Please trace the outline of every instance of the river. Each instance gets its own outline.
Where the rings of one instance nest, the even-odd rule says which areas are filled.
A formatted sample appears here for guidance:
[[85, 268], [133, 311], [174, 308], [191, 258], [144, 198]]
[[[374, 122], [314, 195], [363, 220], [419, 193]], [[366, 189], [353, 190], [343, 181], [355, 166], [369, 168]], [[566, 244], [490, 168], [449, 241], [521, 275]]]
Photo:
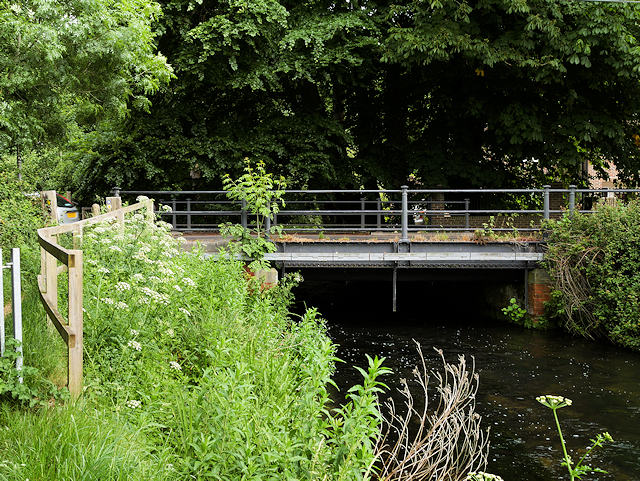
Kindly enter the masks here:
[[506, 481], [549, 481], [569, 478], [565, 467], [560, 466], [561, 450], [552, 411], [534, 400], [538, 395], [549, 394], [565, 396], [573, 400], [573, 405], [558, 410], [563, 433], [573, 459], [577, 461], [597, 433], [609, 431], [615, 442], [595, 450], [590, 465], [606, 470], [609, 474], [593, 473], [582, 478], [586, 480], [640, 481], [640, 355], [605, 343], [575, 338], [560, 331], [534, 331], [488, 319], [479, 314], [485, 309], [475, 301], [468, 301], [473, 285], [458, 283], [430, 284], [399, 284], [398, 289], [398, 313], [391, 312], [391, 284], [374, 282], [343, 283], [305, 282], [295, 294], [299, 303], [316, 306], [327, 320], [331, 338], [339, 345], [338, 357], [347, 362], [338, 364], [335, 380], [342, 389], [359, 382], [359, 376], [353, 365], [366, 367], [365, 353], [386, 358], [385, 365], [395, 371], [383, 380], [395, 392], [401, 378], [412, 378], [411, 372], [419, 361], [414, 340], [422, 345], [430, 369], [441, 370], [442, 366], [434, 347], [443, 350], [448, 362], [455, 363], [459, 354], [474, 360], [480, 381], [476, 410], [482, 417], [483, 427], [490, 427], [490, 456], [487, 471], [499, 475]]

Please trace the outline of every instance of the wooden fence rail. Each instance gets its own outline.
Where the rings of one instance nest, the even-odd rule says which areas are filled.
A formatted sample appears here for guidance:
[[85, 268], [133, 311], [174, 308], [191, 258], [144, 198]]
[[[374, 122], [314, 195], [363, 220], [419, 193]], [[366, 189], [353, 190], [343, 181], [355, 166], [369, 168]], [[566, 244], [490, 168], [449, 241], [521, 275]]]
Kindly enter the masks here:
[[[119, 198], [108, 198], [109, 212], [75, 223], [38, 229], [38, 240], [41, 247], [41, 273], [38, 277], [40, 298], [51, 324], [57, 329], [68, 348], [68, 388], [73, 398], [77, 398], [82, 392], [83, 347], [83, 253], [80, 249], [80, 240], [84, 227], [93, 224], [114, 218], [124, 227], [125, 214], [144, 209], [148, 220], [153, 220], [153, 200], [147, 200], [121, 209]], [[65, 319], [58, 309], [59, 294], [58, 289], [58, 274], [68, 272], [68, 320]], [[58, 235], [72, 232], [74, 249], [66, 249], [58, 244]]]

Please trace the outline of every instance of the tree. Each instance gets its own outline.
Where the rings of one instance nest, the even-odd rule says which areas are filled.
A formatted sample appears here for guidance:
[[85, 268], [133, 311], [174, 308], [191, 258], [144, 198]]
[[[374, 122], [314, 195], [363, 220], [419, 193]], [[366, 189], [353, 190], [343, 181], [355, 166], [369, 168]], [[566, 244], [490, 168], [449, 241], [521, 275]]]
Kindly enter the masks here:
[[290, 179], [291, 187], [397, 187], [413, 177], [423, 186], [483, 187], [538, 185], [554, 178], [578, 182], [586, 159], [600, 169], [606, 160], [615, 162], [624, 180], [634, 184], [639, 170], [636, 119], [640, 96], [640, 50], [637, 46], [639, 7], [558, 0], [397, 1], [275, 1], [204, 0], [195, 4], [186, 0], [163, 0], [158, 45], [175, 69], [177, 80], [153, 96], [150, 113], [135, 111], [123, 128], [109, 124], [81, 140], [77, 156], [82, 167], [75, 179], [85, 192], [104, 191], [117, 183], [129, 187], [178, 188], [221, 187], [222, 174], [241, 175], [243, 157], [264, 159], [269, 170]]
[[0, 0], [0, 150], [18, 145], [26, 147], [63, 142], [72, 131], [94, 125], [101, 120], [114, 116], [122, 120], [131, 105], [144, 109], [149, 107], [148, 95], [169, 79], [171, 70], [163, 56], [155, 52], [151, 22], [161, 13], [157, 3], [140, 0], [15, 0]]
[[[500, 185], [512, 178], [543, 177], [545, 173], [571, 181], [579, 180], [582, 162], [589, 160], [601, 169], [605, 160], [612, 161], [621, 169], [623, 179], [633, 184], [638, 182], [638, 148], [633, 137], [638, 129], [640, 50], [638, 45], [640, 10], [637, 6], [561, 0], [488, 0], [455, 2], [446, 0], [429, 3], [413, 1], [392, 7], [387, 17], [390, 24], [383, 59], [391, 64], [404, 66], [407, 73], [417, 76], [421, 102], [411, 104], [412, 110], [422, 111], [417, 116], [422, 122], [413, 130], [412, 143], [425, 154], [414, 164], [420, 171], [443, 180], [437, 169], [444, 170], [447, 180], [458, 178], [475, 185]], [[526, 166], [521, 160], [534, 158], [540, 162]]]
[[150, 113], [135, 112], [124, 129], [106, 128], [83, 146], [78, 157], [83, 168], [77, 177], [81, 191], [105, 190], [117, 183], [124, 185], [194, 188], [205, 184], [221, 187], [222, 174], [241, 175], [244, 157], [264, 159], [270, 171], [295, 179], [298, 186], [339, 185], [342, 179], [352, 179], [351, 158], [346, 154], [351, 143], [349, 133], [338, 114], [339, 106], [331, 104], [334, 92], [352, 84], [359, 68], [368, 61], [375, 38], [368, 35], [373, 22], [361, 12], [335, 6], [329, 1], [292, 2], [265, 0], [239, 2], [235, 0], [192, 2], [184, 0], [166, 0], [162, 2], [164, 14], [159, 24], [159, 49], [166, 54], [178, 78], [153, 97]]

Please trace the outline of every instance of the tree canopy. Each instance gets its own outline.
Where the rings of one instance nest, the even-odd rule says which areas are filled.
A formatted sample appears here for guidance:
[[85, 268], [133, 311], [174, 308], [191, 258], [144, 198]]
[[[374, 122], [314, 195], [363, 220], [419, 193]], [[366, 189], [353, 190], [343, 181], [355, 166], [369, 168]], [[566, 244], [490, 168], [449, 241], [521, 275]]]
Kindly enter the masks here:
[[157, 90], [160, 84], [169, 80], [170, 70], [164, 57], [156, 52], [151, 24], [162, 13], [157, 3], [140, 0], [0, 0], [0, 149], [5, 150], [17, 146], [31, 147], [65, 140], [69, 132], [76, 128], [94, 127], [100, 120], [114, 116], [122, 118], [131, 106], [148, 107], [147, 95]]
[[601, 169], [607, 160], [616, 164], [623, 180], [635, 185], [639, 178], [637, 113], [640, 93], [639, 7], [627, 4], [608, 4], [570, 0], [365, 1], [209, 0], [160, 0], [163, 15], [156, 20], [157, 47], [173, 67], [177, 79], [151, 96], [149, 111], [135, 108], [124, 122], [106, 122], [76, 138], [74, 147], [75, 189], [97, 193], [118, 184], [125, 187], [179, 188], [220, 187], [222, 174], [240, 175], [245, 156], [263, 159], [270, 170], [285, 176], [295, 187], [398, 187], [411, 177], [420, 186], [481, 187], [537, 185], [551, 178], [579, 182], [583, 163], [588, 160]]

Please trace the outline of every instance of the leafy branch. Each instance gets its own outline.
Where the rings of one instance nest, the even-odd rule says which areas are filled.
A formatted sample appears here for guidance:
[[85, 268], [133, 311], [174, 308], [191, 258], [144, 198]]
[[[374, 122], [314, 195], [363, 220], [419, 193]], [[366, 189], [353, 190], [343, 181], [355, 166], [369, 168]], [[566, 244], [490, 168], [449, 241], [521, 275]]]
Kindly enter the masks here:
[[[285, 205], [283, 198], [286, 183], [283, 177], [274, 180], [273, 174], [266, 172], [264, 161], [258, 161], [254, 167], [249, 159], [245, 158], [244, 174], [237, 179], [233, 179], [226, 173], [223, 179], [223, 185], [228, 197], [233, 200], [246, 201], [246, 208], [255, 218], [255, 231], [237, 224], [227, 223], [219, 225], [223, 236], [235, 238], [239, 251], [254, 260], [249, 266], [253, 270], [268, 267], [263, 259], [264, 254], [275, 251], [275, 245], [268, 240], [269, 232], [264, 232], [263, 226], [266, 219], [273, 219], [274, 215], [278, 213], [281, 205]], [[281, 228], [277, 226], [271, 229], [274, 233], [280, 233]]]

